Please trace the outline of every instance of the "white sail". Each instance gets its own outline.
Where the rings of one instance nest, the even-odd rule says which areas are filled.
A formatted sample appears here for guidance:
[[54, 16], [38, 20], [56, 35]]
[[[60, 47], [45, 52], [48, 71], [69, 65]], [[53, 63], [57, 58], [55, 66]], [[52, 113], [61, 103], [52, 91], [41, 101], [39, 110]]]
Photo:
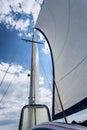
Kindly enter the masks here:
[[[39, 28], [45, 35], [50, 43], [53, 55], [55, 72], [55, 83], [56, 83], [64, 110], [68, 110], [66, 111], [71, 113], [66, 114], [68, 115], [74, 112], [78, 111], [87, 107], [87, 0], [44, 0], [38, 19], [36, 24], [36, 28]], [[60, 105], [57, 92], [56, 90], [53, 94], [54, 95], [53, 102], [54, 108], [53, 113], [56, 114], [60, 113], [62, 111]], [[69, 112], [68, 109], [71, 108]]]

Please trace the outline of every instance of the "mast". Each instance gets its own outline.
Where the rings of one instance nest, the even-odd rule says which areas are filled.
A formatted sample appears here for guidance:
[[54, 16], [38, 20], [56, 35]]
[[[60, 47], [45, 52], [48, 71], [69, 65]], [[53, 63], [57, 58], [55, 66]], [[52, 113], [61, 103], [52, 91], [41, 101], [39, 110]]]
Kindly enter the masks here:
[[35, 40], [34, 35], [33, 33], [32, 42], [32, 51], [31, 64], [31, 73], [30, 86], [29, 99], [29, 105], [36, 104], [38, 101], [38, 96], [37, 95], [39, 94], [37, 94], [39, 82], [39, 66], [38, 61], [39, 63], [38, 54], [37, 43], [34, 42], [34, 38]]
[[40, 42], [38, 42], [33, 39], [35, 39], [34, 34], [33, 32], [32, 40], [25, 39], [23, 38], [22, 40], [27, 42], [31, 42], [32, 43], [31, 47], [32, 45], [32, 52], [31, 56], [32, 54], [31, 61], [31, 73], [30, 77], [31, 75], [30, 80], [30, 84], [29, 99], [29, 105], [37, 104], [38, 102], [38, 93], [39, 79], [39, 62], [38, 51], [37, 44], [43, 44]]
[[32, 44], [32, 49], [31, 64], [31, 74], [27, 76], [31, 76], [30, 79], [30, 84], [29, 99], [28, 105], [23, 107], [21, 114], [19, 129], [20, 130], [28, 130], [36, 125], [40, 123], [45, 122], [50, 120], [50, 117], [48, 108], [44, 105], [39, 104], [38, 101], [38, 94], [39, 78], [39, 62], [38, 51], [37, 44], [43, 44], [43, 43], [35, 41], [34, 38], [34, 33], [32, 39], [33, 40], [21, 39], [27, 42], [31, 42]]

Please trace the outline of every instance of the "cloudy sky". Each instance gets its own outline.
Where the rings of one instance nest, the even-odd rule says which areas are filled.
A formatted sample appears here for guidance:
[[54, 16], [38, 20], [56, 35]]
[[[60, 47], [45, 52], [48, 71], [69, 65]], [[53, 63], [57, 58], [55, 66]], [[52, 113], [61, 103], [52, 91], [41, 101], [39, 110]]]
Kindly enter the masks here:
[[[42, 0], [1, 0], [0, 3], [0, 129], [3, 130], [14, 130], [18, 129], [18, 125], [19, 121], [21, 108], [28, 103], [28, 96], [30, 79], [27, 76], [28, 73], [30, 73], [31, 61], [31, 43], [26, 43], [20, 39], [23, 38], [32, 39], [32, 32], [41, 6]], [[52, 96], [51, 95], [51, 70], [52, 72], [51, 66], [49, 50], [46, 42], [41, 34], [35, 32], [37, 40], [45, 43], [43, 44], [45, 45], [40, 45], [38, 46], [40, 59], [39, 57], [39, 59], [40, 67], [40, 72], [39, 91], [41, 95], [39, 95], [41, 104], [42, 103], [44, 103], [50, 106], [52, 106], [51, 105], [50, 101]], [[45, 63], [46, 67], [44, 65]]]

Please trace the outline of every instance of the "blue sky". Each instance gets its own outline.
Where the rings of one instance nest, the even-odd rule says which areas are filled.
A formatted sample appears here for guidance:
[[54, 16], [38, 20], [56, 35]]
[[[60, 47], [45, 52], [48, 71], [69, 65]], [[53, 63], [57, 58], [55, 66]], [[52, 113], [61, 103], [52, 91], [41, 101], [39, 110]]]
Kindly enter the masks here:
[[[42, 0], [18, 0], [14, 1], [10, 0], [1, 0], [0, 3], [0, 82], [1, 82], [7, 70], [9, 70], [8, 71], [0, 87], [0, 129], [3, 130], [13, 130], [18, 129], [18, 125], [20, 116], [20, 113], [22, 106], [27, 104], [28, 100], [28, 90], [26, 85], [30, 83], [30, 79], [27, 76], [28, 73], [30, 73], [31, 61], [31, 43], [27, 43], [21, 40], [21, 38], [33, 39], [32, 38], [32, 30], [37, 18]], [[39, 95], [41, 103], [45, 103], [50, 106], [51, 106], [51, 102], [50, 101], [52, 96], [51, 95], [51, 72], [52, 72], [50, 59], [50, 55], [48, 47], [46, 41], [45, 42], [42, 35], [37, 32], [38, 36], [36, 36], [38, 41], [44, 41], [44, 46], [43, 44], [38, 46], [40, 59], [39, 58], [40, 64], [40, 72], [39, 89], [40, 95]]]
[[[20, 116], [21, 108], [28, 103], [28, 90], [26, 85], [30, 83], [30, 79], [27, 76], [28, 73], [30, 73], [31, 61], [31, 43], [27, 43], [21, 40], [21, 38], [33, 39], [32, 38], [32, 30], [37, 18], [40, 8], [42, 1], [43, 0], [18, 0], [14, 1], [10, 0], [1, 0], [0, 3], [0, 82], [1, 82], [8, 68], [8, 73], [7, 73], [3, 82], [0, 87], [0, 129], [3, 130], [14, 130], [18, 129], [18, 125]], [[37, 40], [43, 42], [44, 40], [44, 45], [40, 45], [38, 46], [39, 52], [40, 74], [39, 87], [39, 94], [40, 92], [39, 98], [41, 103], [45, 103], [47, 105], [51, 108], [51, 102], [50, 102], [52, 97], [51, 90], [52, 90], [51, 83], [52, 76], [51, 75], [52, 73], [50, 55], [49, 50], [47, 44], [42, 35], [38, 32], [37, 32], [36, 36]], [[76, 117], [74, 116], [68, 117], [71, 122], [72, 118], [77, 118], [78, 121], [81, 114], [78, 113]], [[86, 114], [87, 110], [86, 111], [82, 111], [83, 117], [87, 118]], [[6, 93], [5, 97], [4, 98], [5, 91]]]

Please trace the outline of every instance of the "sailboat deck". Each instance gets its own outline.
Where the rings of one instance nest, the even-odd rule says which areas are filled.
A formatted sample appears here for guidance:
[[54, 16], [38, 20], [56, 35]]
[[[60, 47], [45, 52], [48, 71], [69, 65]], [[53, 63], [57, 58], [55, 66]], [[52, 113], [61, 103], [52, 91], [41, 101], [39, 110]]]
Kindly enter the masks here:
[[87, 127], [82, 126], [74, 124], [71, 125], [71, 124], [60, 123], [56, 122], [50, 122], [48, 123], [44, 123], [37, 126], [31, 129], [32, 130], [87, 130]]

